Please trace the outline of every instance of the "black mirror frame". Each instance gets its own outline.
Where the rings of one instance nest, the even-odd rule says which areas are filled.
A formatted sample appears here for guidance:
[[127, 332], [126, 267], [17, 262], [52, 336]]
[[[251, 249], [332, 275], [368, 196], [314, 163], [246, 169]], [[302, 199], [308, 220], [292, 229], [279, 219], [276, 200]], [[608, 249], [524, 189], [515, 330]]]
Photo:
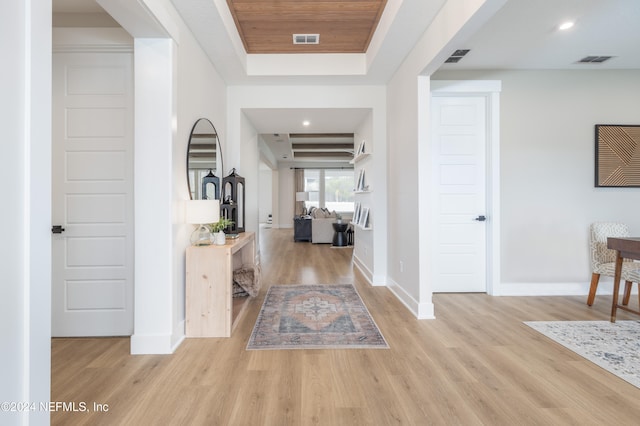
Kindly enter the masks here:
[[[202, 121], [208, 122], [212, 128], [216, 136], [216, 156], [219, 156], [219, 162], [217, 159], [215, 164], [220, 166], [220, 170], [216, 170], [216, 172], [220, 178], [220, 182], [222, 180], [222, 176], [224, 176], [224, 168], [222, 148], [221, 141], [217, 130], [213, 124], [209, 119], [205, 118], [200, 118], [196, 120], [191, 130], [187, 147], [186, 160], [186, 173], [187, 185], [189, 194], [189, 198], [192, 199], [192, 192], [191, 183], [189, 177], [190, 168], [189, 167], [189, 156], [191, 145], [192, 140], [194, 132], [198, 124]], [[219, 188], [219, 194], [223, 193], [222, 192], [221, 188]]]

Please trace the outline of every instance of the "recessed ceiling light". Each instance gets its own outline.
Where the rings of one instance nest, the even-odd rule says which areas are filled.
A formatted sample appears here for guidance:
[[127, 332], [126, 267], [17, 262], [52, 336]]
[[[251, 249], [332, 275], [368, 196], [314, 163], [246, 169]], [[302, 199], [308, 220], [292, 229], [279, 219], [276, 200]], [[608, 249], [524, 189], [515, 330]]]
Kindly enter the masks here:
[[302, 122], [303, 126], [309, 126], [310, 124], [311, 123], [307, 120], [306, 120]]
[[573, 27], [574, 26], [574, 22], [570, 21], [569, 21], [562, 23], [558, 28], [561, 30], [567, 30]]

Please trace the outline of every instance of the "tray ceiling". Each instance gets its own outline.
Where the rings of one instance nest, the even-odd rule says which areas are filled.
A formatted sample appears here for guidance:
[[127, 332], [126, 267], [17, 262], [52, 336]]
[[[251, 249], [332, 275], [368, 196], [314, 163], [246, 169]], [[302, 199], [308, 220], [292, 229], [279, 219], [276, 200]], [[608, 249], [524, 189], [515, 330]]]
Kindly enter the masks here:
[[[386, 4], [387, 0], [302, 0], [292, 1], [270, 0], [226, 0], [246, 51], [251, 54], [270, 53], [365, 53], [371, 40]], [[293, 34], [319, 34], [319, 44], [293, 44]]]

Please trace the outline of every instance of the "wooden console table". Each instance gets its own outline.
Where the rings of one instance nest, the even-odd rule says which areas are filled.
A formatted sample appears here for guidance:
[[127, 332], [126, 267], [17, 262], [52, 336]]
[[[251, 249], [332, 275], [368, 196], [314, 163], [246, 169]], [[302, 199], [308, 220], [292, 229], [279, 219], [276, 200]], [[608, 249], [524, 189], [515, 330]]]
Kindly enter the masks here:
[[607, 247], [616, 251], [616, 260], [614, 281], [613, 298], [611, 316], [611, 322], [616, 322], [616, 309], [622, 309], [635, 314], [640, 315], [640, 311], [631, 309], [626, 306], [618, 304], [618, 299], [623, 259], [640, 259], [640, 238], [610, 238], [607, 239]]
[[251, 232], [244, 232], [236, 239], [227, 241], [225, 245], [193, 246], [188, 247], [186, 251], [186, 337], [229, 337], [233, 328], [237, 323], [246, 307], [249, 297], [233, 298], [233, 271], [243, 266], [255, 266], [255, 234]]

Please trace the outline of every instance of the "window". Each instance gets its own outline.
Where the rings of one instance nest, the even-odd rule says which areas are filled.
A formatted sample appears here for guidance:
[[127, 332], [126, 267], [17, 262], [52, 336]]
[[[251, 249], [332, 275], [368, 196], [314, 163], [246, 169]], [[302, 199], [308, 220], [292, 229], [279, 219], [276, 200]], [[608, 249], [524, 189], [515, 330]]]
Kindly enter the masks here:
[[325, 207], [331, 211], [342, 212], [348, 212], [352, 213], [354, 208], [354, 170], [324, 170], [324, 177], [325, 201]]
[[309, 200], [305, 202], [305, 206], [307, 209], [311, 207], [320, 207], [320, 174], [321, 170], [304, 170], [305, 189], [304, 190], [309, 193]]
[[307, 169], [304, 171], [305, 187], [305, 191], [309, 193], [309, 201], [305, 201], [305, 207], [324, 207], [331, 211], [335, 211], [339, 213], [352, 213], [354, 209], [354, 171], [351, 169], [344, 170], [336, 169]]

